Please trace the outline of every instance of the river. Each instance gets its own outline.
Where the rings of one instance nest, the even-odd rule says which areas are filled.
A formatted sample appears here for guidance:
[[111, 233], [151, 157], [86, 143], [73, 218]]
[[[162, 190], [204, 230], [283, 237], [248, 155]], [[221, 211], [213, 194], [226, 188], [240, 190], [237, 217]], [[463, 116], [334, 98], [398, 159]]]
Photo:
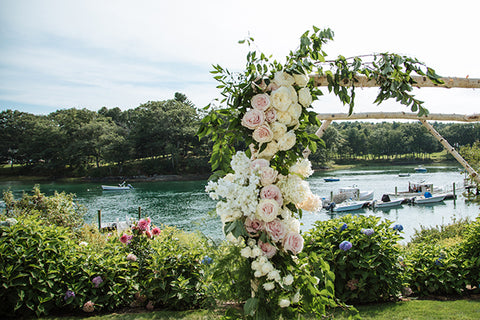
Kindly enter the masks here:
[[[43, 181], [39, 182], [42, 192], [50, 196], [55, 190], [75, 194], [77, 202], [85, 206], [88, 210], [84, 218], [87, 223], [97, 224], [97, 212], [101, 210], [102, 222], [122, 221], [127, 217], [138, 218], [139, 207], [142, 216], [149, 216], [156, 225], [166, 224], [176, 226], [187, 231], [199, 230], [208, 237], [218, 240], [223, 238], [220, 219], [211, 212], [216, 204], [204, 191], [206, 180], [196, 181], [134, 182], [134, 190], [122, 191], [102, 191], [100, 183], [82, 182]], [[313, 192], [321, 197], [329, 198], [331, 191], [335, 193], [342, 187], [358, 186], [362, 190], [374, 190], [376, 199], [380, 199], [383, 193], [395, 193], [395, 186], [400, 191], [408, 190], [408, 181], [415, 182], [424, 181], [432, 184], [436, 187], [446, 187], [451, 189], [454, 182], [459, 189], [463, 184], [464, 177], [459, 167], [452, 165], [433, 166], [426, 166], [428, 173], [414, 173], [414, 166], [389, 166], [365, 167], [316, 173], [308, 179]], [[474, 219], [480, 214], [480, 205], [469, 201], [459, 194], [457, 200], [448, 200], [432, 205], [405, 205], [387, 210], [362, 209], [350, 213], [354, 214], [375, 215], [403, 225], [405, 242], [422, 226], [426, 227], [450, 223], [455, 219], [467, 218]], [[0, 191], [11, 190], [16, 198], [21, 197], [22, 193], [31, 191], [36, 182], [4, 181], [0, 183]], [[305, 231], [311, 228], [316, 221], [325, 220], [344, 215], [344, 213], [332, 214], [325, 210], [315, 213], [304, 213], [301, 228]], [[333, 182], [325, 182], [323, 178], [330, 176], [338, 177], [341, 181]], [[410, 177], [399, 177], [400, 172], [411, 173]]]

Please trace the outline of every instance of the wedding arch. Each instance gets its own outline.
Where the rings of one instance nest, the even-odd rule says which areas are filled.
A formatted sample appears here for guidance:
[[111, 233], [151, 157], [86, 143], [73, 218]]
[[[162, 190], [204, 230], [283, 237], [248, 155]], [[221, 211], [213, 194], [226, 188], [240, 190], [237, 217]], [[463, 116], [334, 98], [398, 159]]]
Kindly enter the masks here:
[[[323, 95], [319, 85], [323, 84], [350, 108], [349, 114], [353, 113], [356, 87], [373, 83], [380, 88], [375, 104], [393, 98], [408, 107], [419, 117], [425, 117], [430, 113], [411, 92], [424, 79], [435, 85], [449, 85], [434, 70], [416, 59], [391, 53], [382, 53], [348, 58], [340, 56], [334, 60], [328, 60], [322, 46], [333, 38], [333, 31], [314, 27], [302, 35], [297, 49], [290, 52], [282, 63], [254, 49], [247, 53], [245, 71], [234, 72], [214, 64], [212, 73], [221, 91], [222, 99], [206, 107], [207, 114], [202, 120], [198, 137], [210, 137], [213, 144], [210, 162], [214, 172], [206, 188], [211, 198], [217, 200], [216, 211], [221, 219], [226, 237], [237, 248], [235, 252], [243, 258], [238, 270], [245, 277], [237, 285], [246, 290], [244, 309], [245, 317], [254, 319], [293, 318], [305, 312], [323, 315], [326, 306], [336, 306], [333, 273], [321, 257], [308, 257], [322, 267], [315, 271], [302, 255], [303, 243], [299, 220], [304, 212], [318, 211], [322, 206], [320, 198], [312, 193], [306, 178], [313, 173], [310, 162], [304, 156], [305, 148], [314, 152], [321, 140], [316, 134], [309, 134], [306, 130], [307, 126], [321, 124], [317, 115], [312, 109], [312, 103]], [[239, 42], [252, 46], [255, 40], [250, 37]]]

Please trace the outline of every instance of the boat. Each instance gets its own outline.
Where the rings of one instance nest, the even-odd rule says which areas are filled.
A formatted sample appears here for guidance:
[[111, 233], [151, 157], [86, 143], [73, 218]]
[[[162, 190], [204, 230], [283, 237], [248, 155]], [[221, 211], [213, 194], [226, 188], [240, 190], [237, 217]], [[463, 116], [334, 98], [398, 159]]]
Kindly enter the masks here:
[[427, 172], [427, 169], [421, 166], [419, 167], [418, 167], [414, 169], [415, 171], [415, 172], [419, 173], [423, 173]]
[[373, 201], [373, 204], [372, 204], [374, 208], [390, 208], [396, 206], [401, 205], [405, 199], [403, 198], [399, 198], [392, 200], [390, 199], [389, 195], [385, 194], [386, 195], [383, 195], [381, 200], [377, 200]]
[[427, 192], [422, 196], [417, 196], [412, 199], [412, 200], [414, 204], [426, 204], [431, 203], [440, 202], [444, 200], [446, 196], [446, 194], [432, 195], [431, 193]]
[[348, 200], [339, 204], [334, 204], [332, 209], [330, 209], [334, 212], [340, 212], [356, 210], [360, 209], [364, 206], [366, 202], [364, 201], [352, 201]]
[[102, 185], [102, 190], [107, 191], [113, 191], [128, 190], [133, 189], [133, 186], [129, 185], [131, 184], [126, 185], [120, 184], [122, 185], [114, 186]]
[[342, 188], [339, 190], [340, 194], [347, 194], [349, 198], [351, 198], [355, 200], [364, 201], [368, 201], [373, 200], [374, 192], [373, 190], [367, 191], [360, 191], [358, 187], [354, 186], [355, 187], [350, 187]]
[[329, 178], [324, 178], [324, 181], [327, 182], [333, 182], [340, 181], [340, 179], [335, 177], [327, 177]]
[[401, 177], [410, 177], [410, 173], [399, 173], [398, 176]]

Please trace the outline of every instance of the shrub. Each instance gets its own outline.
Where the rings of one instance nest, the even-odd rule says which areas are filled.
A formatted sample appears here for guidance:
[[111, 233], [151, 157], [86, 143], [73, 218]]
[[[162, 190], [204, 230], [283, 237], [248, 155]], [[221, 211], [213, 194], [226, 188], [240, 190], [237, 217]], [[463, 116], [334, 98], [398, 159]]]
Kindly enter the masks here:
[[80, 228], [83, 224], [83, 218], [86, 209], [82, 206], [75, 203], [74, 198], [74, 194], [67, 194], [64, 192], [59, 193], [55, 191], [54, 196], [45, 196], [40, 190], [39, 186], [35, 185], [31, 195], [24, 193], [21, 199], [15, 200], [12, 193], [9, 191], [4, 193], [5, 207], [5, 215], [8, 217], [20, 218], [34, 214], [38, 214], [38, 217], [48, 225], [64, 226], [73, 230]]
[[400, 253], [397, 242], [401, 237], [398, 232], [402, 229], [400, 225], [396, 225], [394, 230], [389, 220], [381, 221], [379, 217], [369, 216], [355, 216], [348, 215], [327, 221], [317, 221], [313, 229], [306, 233], [304, 251], [307, 255], [315, 253], [329, 263], [335, 275], [335, 292], [337, 297], [346, 302], [362, 302], [385, 301], [397, 295], [401, 291], [403, 269], [398, 260]]
[[455, 238], [461, 235], [469, 225], [470, 222], [468, 218], [459, 220], [453, 219], [452, 223], [447, 225], [443, 225], [432, 227], [427, 228], [423, 226], [420, 227], [420, 230], [416, 230], [409, 243], [410, 244], [424, 243], [441, 241], [445, 239]]
[[464, 266], [467, 272], [465, 276], [467, 283], [480, 289], [480, 220], [480, 216], [478, 216], [475, 221], [471, 223], [465, 231], [463, 236], [463, 240], [460, 245], [459, 252], [459, 258], [464, 261]]

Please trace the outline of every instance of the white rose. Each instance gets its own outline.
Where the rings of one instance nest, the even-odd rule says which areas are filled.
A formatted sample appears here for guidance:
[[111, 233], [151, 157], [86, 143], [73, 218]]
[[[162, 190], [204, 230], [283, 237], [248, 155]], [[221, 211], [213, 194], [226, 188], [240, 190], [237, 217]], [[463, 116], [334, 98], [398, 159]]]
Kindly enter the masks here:
[[292, 119], [298, 120], [300, 118], [302, 111], [302, 106], [300, 105], [301, 104], [295, 103], [291, 105], [290, 106], [287, 111], [289, 115], [290, 115]]
[[263, 251], [258, 247], [256, 247], [252, 249], [251, 253], [251, 257], [254, 258], [259, 256], [263, 254]]
[[273, 105], [273, 107], [279, 111], [286, 111], [288, 108], [294, 101], [292, 98], [290, 89], [288, 87], [282, 86], [276, 90], [272, 92], [271, 98], [271, 102]]
[[307, 159], [304, 158], [297, 160], [295, 164], [289, 169], [290, 173], [294, 173], [306, 178], [312, 175], [314, 172], [311, 167], [311, 162]]
[[287, 127], [285, 124], [275, 121], [277, 122], [272, 123], [271, 125], [271, 129], [273, 133], [273, 137], [276, 141], [277, 140], [284, 135], [287, 131]]
[[270, 142], [273, 138], [273, 133], [267, 123], [256, 128], [253, 133], [252, 136], [254, 140], [260, 143], [265, 143]]
[[263, 276], [262, 272], [257, 270], [257, 271], [254, 272], [254, 277], [259, 278]]
[[290, 306], [290, 300], [288, 299], [280, 299], [279, 301], [279, 305], [281, 308], [285, 308]]
[[284, 111], [286, 112], [277, 112], [277, 121], [282, 124], [286, 126], [288, 125], [292, 122], [292, 118], [288, 111]]
[[309, 81], [309, 77], [307, 75], [303, 74], [294, 74], [293, 76], [296, 84], [301, 87], [305, 87], [308, 83]]
[[278, 146], [277, 142], [273, 141], [272, 141], [268, 143], [266, 148], [260, 153], [257, 155], [259, 159], [260, 158], [271, 159], [278, 151]]
[[277, 117], [277, 112], [274, 107], [270, 108], [266, 111], [265, 112], [265, 118], [267, 122], [271, 123], [275, 121]]
[[263, 288], [267, 291], [273, 290], [275, 287], [275, 286], [274, 282], [267, 282], [263, 284]]
[[259, 218], [264, 221], [267, 222], [273, 221], [277, 216], [279, 212], [279, 206], [277, 201], [273, 199], [261, 199], [258, 204], [256, 212]]
[[285, 276], [283, 280], [283, 283], [288, 286], [292, 284], [294, 280], [293, 276], [290, 274], [286, 276]]
[[252, 256], [252, 252], [251, 248], [247, 246], [247, 247], [242, 248], [240, 252], [242, 257], [246, 258], [250, 258]]
[[278, 172], [274, 169], [270, 167], [265, 167], [260, 170], [260, 180], [262, 185], [265, 186], [275, 183], [276, 180], [278, 175]]
[[267, 279], [269, 280], [273, 280], [277, 282], [280, 282], [281, 278], [280, 273], [278, 270], [271, 270], [267, 275]]
[[275, 73], [273, 81], [280, 86], [290, 86], [294, 84], [295, 82], [295, 81], [294, 77], [285, 72], [279, 71]]
[[274, 270], [274, 269], [273, 265], [269, 262], [266, 263], [262, 265], [262, 269], [261, 271], [265, 274], [267, 274]]
[[312, 97], [309, 89], [307, 88], [301, 88], [298, 93], [299, 101], [302, 106], [307, 107], [311, 105], [312, 101]]
[[299, 291], [297, 291], [297, 293], [292, 297], [291, 302], [293, 304], [297, 304], [300, 300], [301, 296]]
[[278, 149], [282, 151], [285, 151], [290, 149], [295, 145], [296, 141], [296, 136], [294, 132], [292, 131], [288, 131], [286, 134], [281, 137], [278, 141]]

